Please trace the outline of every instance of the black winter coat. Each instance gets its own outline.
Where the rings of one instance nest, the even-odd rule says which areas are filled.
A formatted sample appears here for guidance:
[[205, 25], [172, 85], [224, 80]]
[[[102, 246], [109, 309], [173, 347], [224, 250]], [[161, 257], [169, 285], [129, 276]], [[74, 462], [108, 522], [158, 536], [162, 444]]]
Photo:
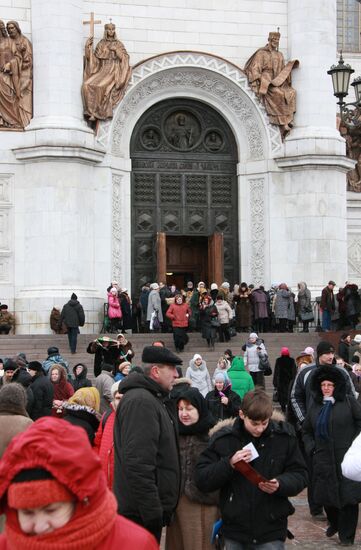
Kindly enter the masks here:
[[118, 513], [130, 518], [136, 518], [139, 523], [152, 531], [168, 523], [177, 505], [180, 489], [180, 466], [176, 420], [166, 405], [168, 394], [152, 379], [142, 374], [132, 373], [120, 383], [119, 389], [124, 395], [117, 410], [114, 428], [114, 449], [115, 453], [114, 482], [114, 492], [118, 502]]
[[297, 372], [297, 368], [294, 359], [288, 356], [281, 356], [276, 359], [273, 380], [273, 386], [277, 389], [278, 393], [278, 398], [279, 402], [283, 407], [287, 404], [289, 397], [289, 390], [290, 384], [294, 379]]
[[72, 328], [77, 328], [80, 326], [84, 326], [85, 320], [85, 316], [84, 311], [82, 306], [78, 300], [69, 300], [63, 307], [61, 314], [61, 322], [65, 323], [67, 327]]
[[[345, 380], [340, 371], [335, 367], [320, 367], [316, 372], [311, 383], [311, 388], [314, 398], [303, 425], [303, 438], [306, 452], [312, 459], [312, 465], [313, 493], [315, 502], [321, 505], [340, 508], [348, 504], [356, 504], [361, 502], [361, 483], [352, 481], [342, 477], [341, 464], [345, 454], [355, 438], [361, 430], [361, 406], [354, 397], [346, 394], [346, 387]], [[328, 424], [329, 434], [328, 441], [315, 436], [317, 419], [323, 406], [323, 400], [320, 385], [321, 381], [325, 379], [325, 372], [327, 372], [329, 380], [333, 381], [336, 385], [334, 393], [335, 402], [332, 408]]]
[[207, 394], [205, 398], [207, 403], [207, 406], [213, 417], [215, 421], [236, 417], [241, 407], [241, 400], [238, 394], [230, 389], [232, 387], [228, 387], [222, 392], [229, 400], [227, 405], [222, 404], [220, 395], [217, 389], [211, 391]]
[[46, 375], [39, 371], [33, 379], [30, 387], [33, 393], [34, 401], [33, 406], [30, 412], [30, 416], [32, 420], [36, 420], [44, 416], [50, 416], [51, 414], [53, 402], [53, 395], [54, 393], [53, 386], [50, 380]]
[[[232, 427], [222, 427], [212, 438], [207, 449], [202, 453], [196, 468], [195, 478], [198, 488], [202, 491], [210, 492], [220, 489], [220, 509], [223, 522], [222, 531], [225, 537], [246, 544], [260, 544], [277, 540], [285, 540], [287, 535], [287, 517], [295, 512], [287, 497], [297, 495], [307, 484], [307, 470], [298, 446], [293, 428], [287, 422], [278, 422], [271, 420], [267, 428], [259, 438], [254, 438], [245, 430], [243, 421], [238, 417]], [[272, 495], [267, 494], [251, 483], [241, 474], [231, 467], [229, 460], [232, 455], [251, 441], [256, 448], [260, 456], [252, 462], [252, 466], [268, 479], [277, 478], [280, 488]]]
[[89, 343], [87, 349], [87, 353], [95, 355], [94, 360], [94, 376], [96, 377], [100, 375], [102, 368], [102, 364], [105, 363], [115, 366], [115, 361], [121, 357], [121, 348], [119, 348], [115, 345], [107, 347], [104, 347], [95, 341]]
[[76, 404], [72, 404], [64, 408], [65, 412], [63, 419], [72, 424], [79, 427], [83, 428], [86, 432], [88, 436], [91, 446], [94, 442], [95, 435], [99, 426], [100, 421], [95, 412], [91, 412], [88, 407]]

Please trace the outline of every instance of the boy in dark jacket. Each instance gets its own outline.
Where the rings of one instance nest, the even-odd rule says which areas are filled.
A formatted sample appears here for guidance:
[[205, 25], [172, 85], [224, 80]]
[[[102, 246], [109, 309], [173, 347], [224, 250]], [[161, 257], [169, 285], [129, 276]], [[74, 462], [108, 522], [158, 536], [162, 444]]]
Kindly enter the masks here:
[[[287, 536], [287, 517], [295, 512], [287, 497], [297, 495], [307, 484], [307, 471], [293, 429], [287, 422], [272, 420], [272, 400], [261, 388], [245, 394], [239, 416], [233, 425], [223, 427], [212, 437], [207, 449], [202, 453], [196, 468], [196, 484], [201, 491], [210, 492], [220, 489], [220, 509], [223, 522], [222, 533], [225, 540], [227, 549], [238, 550], [249, 546], [255, 549], [259, 547], [280, 550], [284, 548], [284, 542]], [[235, 464], [240, 461], [250, 462], [252, 467], [267, 480], [254, 485], [246, 476], [235, 469]]]

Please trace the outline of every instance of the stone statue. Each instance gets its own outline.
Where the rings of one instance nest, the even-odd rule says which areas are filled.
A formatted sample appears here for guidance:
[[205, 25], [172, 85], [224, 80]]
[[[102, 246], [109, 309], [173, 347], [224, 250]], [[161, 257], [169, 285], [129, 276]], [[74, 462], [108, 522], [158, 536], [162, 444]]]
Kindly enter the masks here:
[[31, 42], [22, 34], [19, 25], [16, 21], [9, 21], [5, 29], [4, 21], [0, 21], [0, 128], [19, 129], [23, 129], [29, 124], [32, 117], [32, 65], [33, 59]]
[[253, 90], [262, 101], [268, 114], [271, 123], [279, 126], [283, 138], [288, 134], [292, 127], [293, 119], [296, 108], [296, 92], [291, 85], [291, 72], [293, 68], [298, 67], [299, 63], [298, 60], [290, 61], [285, 65], [283, 54], [278, 51], [280, 37], [280, 33], [276, 32], [269, 32], [268, 44], [264, 47], [257, 50], [246, 63], [244, 70], [246, 74], [250, 85]]
[[341, 121], [339, 117], [336, 117], [341, 135], [345, 138], [346, 144], [346, 155], [350, 158], [356, 161], [355, 168], [347, 172], [347, 190], [349, 191], [361, 193], [361, 132], [359, 128], [348, 129]]
[[129, 65], [129, 57], [123, 44], [117, 39], [114, 24], [109, 23], [104, 26], [104, 36], [93, 51], [93, 36], [89, 37], [85, 45], [85, 62], [82, 91], [84, 110], [84, 114], [91, 122], [108, 119], [113, 117], [113, 109], [117, 105], [124, 95], [129, 80], [131, 75], [131, 69]]

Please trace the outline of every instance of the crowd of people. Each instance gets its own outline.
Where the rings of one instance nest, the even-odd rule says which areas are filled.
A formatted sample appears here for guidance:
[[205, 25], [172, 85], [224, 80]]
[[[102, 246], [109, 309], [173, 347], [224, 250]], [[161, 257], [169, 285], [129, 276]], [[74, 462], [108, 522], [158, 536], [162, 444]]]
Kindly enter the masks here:
[[310, 323], [319, 321], [319, 331], [339, 330], [356, 327], [361, 313], [361, 298], [357, 284], [348, 282], [334, 294], [335, 282], [331, 280], [323, 289], [320, 297], [312, 300], [311, 293], [305, 282], [299, 282], [296, 289], [292, 290], [286, 283], [274, 283], [268, 291], [262, 286], [256, 287], [248, 283], [235, 284], [231, 290], [229, 282], [225, 281], [219, 286], [215, 283], [211, 283], [208, 289], [202, 280], [195, 286], [190, 280], [184, 288], [178, 288], [174, 285], [168, 286], [162, 282], [143, 285], [139, 298], [130, 301], [127, 289], [120, 288], [117, 282], [113, 281], [108, 289], [108, 329], [114, 332], [131, 329], [135, 332], [174, 332], [177, 351], [182, 351], [187, 342], [187, 331], [200, 331], [212, 348], [216, 334], [221, 342], [227, 342], [238, 332], [293, 332], [296, 323], [301, 323], [303, 332], [309, 332]]
[[299, 494], [307, 485], [310, 513], [314, 520], [327, 521], [326, 538], [338, 534], [340, 546], [354, 545], [361, 494], [361, 470], [356, 450], [361, 444], [361, 406], [360, 381], [361, 335], [343, 334], [336, 354], [331, 342], [321, 339], [315, 351], [310, 346], [293, 358], [289, 348], [282, 347], [273, 367], [274, 399], [264, 390], [269, 360], [266, 341], [251, 331], [236, 356], [227, 348], [211, 370], [202, 355], [195, 353], [183, 375], [182, 358], [168, 349], [160, 339], [142, 349], [141, 365], [136, 365], [134, 350], [126, 334], [121, 333], [115, 338], [104, 335], [89, 343], [87, 351], [94, 356], [94, 377], [88, 378], [86, 365], [78, 364], [71, 368], [55, 346], [49, 348], [43, 362], [28, 361], [24, 352], [4, 362], [0, 380], [0, 509], [5, 527], [0, 539], [0, 549], [16, 550], [27, 546], [36, 550], [61, 547], [66, 549], [131, 548], [151, 550], [158, 548], [164, 528], [166, 550], [211, 550], [216, 539], [225, 550], [282, 550], [289, 534], [287, 518], [295, 510], [288, 498]]

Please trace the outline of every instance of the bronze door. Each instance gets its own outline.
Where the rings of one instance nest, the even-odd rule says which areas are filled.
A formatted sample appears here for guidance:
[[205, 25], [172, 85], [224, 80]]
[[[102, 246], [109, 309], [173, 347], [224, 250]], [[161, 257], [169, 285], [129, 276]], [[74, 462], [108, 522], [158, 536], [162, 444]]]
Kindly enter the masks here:
[[[186, 238], [196, 246], [196, 237], [205, 238], [206, 254], [214, 254], [214, 250], [220, 251], [219, 244], [208, 245], [208, 238], [215, 234], [223, 234], [223, 259], [208, 258], [206, 282], [210, 285], [212, 277], [220, 278], [224, 271], [224, 278], [232, 284], [239, 281], [238, 236], [238, 200], [236, 170], [237, 150], [232, 131], [221, 115], [206, 104], [191, 100], [177, 99], [160, 102], [148, 110], [140, 119], [135, 127], [131, 141], [132, 174], [131, 191], [132, 217], [132, 290], [136, 295], [144, 283], [154, 281], [168, 269], [166, 262], [166, 239], [172, 236]], [[158, 249], [162, 238], [163, 256], [159, 258]]]

